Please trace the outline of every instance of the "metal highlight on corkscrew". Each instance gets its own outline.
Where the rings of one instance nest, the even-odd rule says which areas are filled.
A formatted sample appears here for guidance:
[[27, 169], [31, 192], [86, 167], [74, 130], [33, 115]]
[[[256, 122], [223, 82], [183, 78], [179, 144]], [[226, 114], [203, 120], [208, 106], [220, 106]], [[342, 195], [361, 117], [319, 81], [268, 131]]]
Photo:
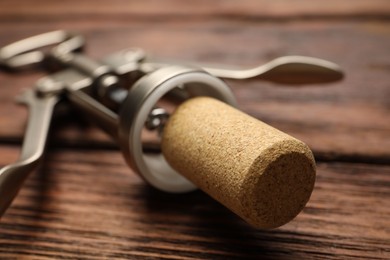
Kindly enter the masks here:
[[[51, 73], [37, 81], [33, 87], [25, 92], [21, 98], [29, 107], [30, 114], [19, 160], [0, 169], [0, 216], [5, 212], [30, 172], [34, 169], [42, 158], [50, 124], [56, 104], [61, 100], [79, 109], [118, 142], [127, 163], [148, 183], [160, 190], [175, 193], [187, 192], [200, 188], [254, 226], [262, 228], [273, 228], [285, 224], [296, 216], [306, 204], [313, 189], [315, 177], [315, 163], [310, 149], [303, 143], [235, 109], [236, 101], [230, 89], [222, 79], [249, 80], [265, 80], [279, 83], [300, 84], [325, 83], [340, 80], [343, 76], [341, 69], [334, 63], [316, 58], [297, 56], [289, 56], [278, 58], [263, 65], [249, 69], [232, 69], [221, 66], [155, 59], [147, 55], [142, 49], [132, 48], [115, 53], [99, 61], [93, 60], [82, 53], [85, 41], [81, 35], [64, 31], [54, 31], [25, 39], [11, 44], [0, 49], [0, 67], [15, 71], [43, 67]], [[147, 146], [142, 137], [145, 131], [156, 132], [158, 152], [149, 153], [143, 149]]]

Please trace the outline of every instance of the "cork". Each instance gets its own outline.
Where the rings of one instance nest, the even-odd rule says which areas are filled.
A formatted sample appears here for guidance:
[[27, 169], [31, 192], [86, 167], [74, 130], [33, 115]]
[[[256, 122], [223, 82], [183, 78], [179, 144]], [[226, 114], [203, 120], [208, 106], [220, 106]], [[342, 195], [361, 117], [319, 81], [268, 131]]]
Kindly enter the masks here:
[[197, 97], [186, 101], [175, 110], [165, 126], [162, 141], [162, 151], [167, 161], [176, 171], [184, 176], [205, 192], [231, 210], [250, 224], [259, 228], [276, 228], [292, 220], [302, 210], [309, 199], [313, 189], [315, 180], [315, 162], [312, 153], [306, 144], [220, 101], [207, 97]]

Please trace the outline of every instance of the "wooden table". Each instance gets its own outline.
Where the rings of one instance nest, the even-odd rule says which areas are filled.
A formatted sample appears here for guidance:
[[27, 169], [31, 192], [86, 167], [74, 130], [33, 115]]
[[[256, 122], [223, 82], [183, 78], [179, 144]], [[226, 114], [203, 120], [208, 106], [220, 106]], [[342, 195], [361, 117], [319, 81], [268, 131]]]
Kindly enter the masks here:
[[[72, 120], [72, 116], [58, 117], [54, 122], [43, 165], [29, 177], [19, 195], [0, 222], [0, 259], [112, 259], [116, 258], [139, 259], [349, 259], [390, 259], [390, 4], [387, 0], [323, 1], [296, 0], [264, 1], [177, 1], [74, 1], [18, 1], [2, 0], [0, 4], [0, 46], [33, 35], [58, 29], [78, 31], [88, 38], [87, 53], [96, 59], [115, 51], [136, 45], [160, 57], [251, 66], [280, 56], [295, 54], [319, 57], [333, 61], [344, 68], [347, 77], [341, 82], [322, 86], [291, 87], [264, 82], [230, 82], [242, 110], [306, 142], [314, 151], [318, 165], [316, 186], [309, 204], [295, 220], [275, 230], [255, 230], [200, 191], [182, 195], [171, 195], [154, 190], [128, 169], [114, 143], [100, 131], [80, 120]], [[0, 166], [17, 160], [27, 114], [25, 108], [14, 104], [14, 97], [24, 88], [30, 87], [45, 72], [28, 72], [14, 75], [0, 71]]]

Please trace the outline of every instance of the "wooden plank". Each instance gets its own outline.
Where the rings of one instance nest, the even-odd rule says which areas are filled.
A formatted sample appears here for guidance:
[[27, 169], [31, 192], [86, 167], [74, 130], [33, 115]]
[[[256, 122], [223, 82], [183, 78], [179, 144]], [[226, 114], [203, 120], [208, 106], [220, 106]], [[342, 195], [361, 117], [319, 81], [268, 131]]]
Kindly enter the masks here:
[[[389, 111], [390, 99], [389, 75], [390, 45], [390, 27], [387, 22], [296, 22], [286, 24], [246, 22], [189, 22], [181, 24], [164, 23], [151, 27], [146, 23], [107, 23], [102, 29], [93, 24], [80, 25], [80, 30], [88, 36], [88, 53], [93, 57], [97, 58], [130, 46], [141, 46], [157, 56], [169, 57], [178, 59], [243, 65], [248, 66], [266, 62], [278, 56], [296, 54], [320, 57], [333, 61], [341, 65], [347, 73], [344, 81], [323, 87], [317, 86], [294, 88], [262, 82], [228, 82], [233, 88], [242, 109], [246, 112], [276, 127], [301, 139], [310, 145], [320, 159], [337, 158], [341, 160], [359, 160], [384, 163], [390, 161], [390, 115]], [[14, 96], [24, 88], [31, 86], [44, 73], [7, 74], [0, 71], [1, 88], [0, 93], [0, 140], [10, 142], [20, 142], [26, 115], [24, 108], [18, 107], [13, 103]], [[67, 121], [61, 119], [56, 122], [58, 126], [54, 131], [62, 133], [52, 140], [58, 144], [102, 145], [112, 147], [113, 143], [99, 132], [78, 123], [70, 127], [58, 122]], [[33, 23], [27, 27], [18, 27], [12, 31], [3, 33], [0, 44], [37, 33], [53, 30], [57, 24], [45, 24]], [[72, 24], [65, 21], [64, 28], [69, 28]], [[221, 42], [229, 43], [221, 46]]]
[[[296, 54], [320, 57], [341, 64], [347, 75], [344, 81], [323, 87], [315, 85], [295, 88], [258, 81], [244, 82], [229, 81], [244, 111], [308, 143], [319, 160], [316, 186], [311, 199], [304, 211], [292, 222], [276, 230], [254, 230], [229, 211], [200, 191], [182, 195], [165, 194], [150, 187], [128, 168], [113, 141], [74, 114], [56, 116], [43, 165], [29, 177], [19, 195], [0, 222], [0, 259], [152, 259], [390, 259], [390, 72], [390, 6], [387, 0], [353, 0], [317, 2], [306, 0], [286, 1], [249, 0], [199, 1], [195, 4], [178, 0], [156, 1], [97, 0], [93, 1], [19, 1], [1, 0], [0, 5], [0, 46], [31, 35], [58, 29], [77, 30], [88, 37], [88, 55], [98, 58], [127, 47], [138, 46], [156, 55], [169, 58], [250, 66], [266, 62], [278, 56]], [[0, 167], [17, 159], [26, 117], [25, 109], [14, 104], [13, 99], [23, 88], [30, 87], [44, 72], [9, 74], [0, 71]]]
[[72, 0], [64, 2], [57, 2], [42, 0], [32, 2], [27, 0], [18, 1], [4, 0], [0, 2], [0, 9], [2, 13], [0, 20], [4, 21], [17, 19], [25, 21], [30, 19], [39, 20], [77, 19], [94, 18], [110, 17], [113, 19], [121, 17], [128, 20], [137, 20], [141, 19], [155, 21], [163, 19], [171, 20], [174, 19], [194, 19], [198, 20], [207, 19], [231, 18], [250, 19], [265, 19], [306, 18], [316, 19], [327, 17], [332, 18], [363, 17], [380, 17], [389, 18], [390, 8], [387, 0], [345, 0], [343, 1], [331, 0], [324, 2], [315, 2], [308, 0], [296, 0], [293, 5], [287, 0], [272, 1], [262, 0], [252, 0], [236, 1], [232, 0], [212, 2], [205, 0], [198, 0], [196, 4], [185, 1], [175, 0], [169, 0], [164, 2], [164, 4], [157, 0], [147, 1], [134, 1], [116, 0], [108, 2], [103, 0], [93, 1], [82, 1]]
[[[276, 230], [254, 230], [201, 191], [180, 195], [170, 195], [152, 189], [126, 167], [119, 153], [101, 150], [83, 151], [49, 149], [42, 168], [29, 177], [19, 195], [0, 222], [0, 255], [5, 258], [25, 258], [43, 259], [54, 258], [105, 259], [120, 258], [143, 259], [149, 258], [192, 259], [250, 259], [255, 258], [276, 259], [385, 259], [390, 258], [390, 166], [340, 163], [319, 163], [315, 190], [307, 207], [294, 221]], [[0, 166], [17, 157], [16, 147], [0, 146]]]

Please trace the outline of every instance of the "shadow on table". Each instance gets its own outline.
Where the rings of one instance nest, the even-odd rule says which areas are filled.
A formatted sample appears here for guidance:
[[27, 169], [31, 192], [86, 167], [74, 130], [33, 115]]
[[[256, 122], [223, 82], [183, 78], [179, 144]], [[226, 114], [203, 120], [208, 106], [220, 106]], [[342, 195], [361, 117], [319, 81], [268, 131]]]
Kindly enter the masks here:
[[[180, 248], [180, 243], [190, 250], [199, 250], [192, 253], [198, 257], [203, 254], [214, 259], [219, 258], [258, 258], [265, 259], [269, 258], [288, 259], [292, 251], [283, 248], [283, 231], [277, 230], [260, 230], [253, 228], [243, 221], [233, 213], [201, 191], [197, 191], [185, 194], [169, 194], [158, 191], [150, 187], [146, 187], [142, 191], [148, 214], [144, 214], [144, 222], [150, 222], [151, 228], [167, 228], [171, 229], [172, 236], [166, 239], [177, 243]], [[175, 237], [186, 237], [186, 239], [181, 238], [180, 241], [175, 241]]]

